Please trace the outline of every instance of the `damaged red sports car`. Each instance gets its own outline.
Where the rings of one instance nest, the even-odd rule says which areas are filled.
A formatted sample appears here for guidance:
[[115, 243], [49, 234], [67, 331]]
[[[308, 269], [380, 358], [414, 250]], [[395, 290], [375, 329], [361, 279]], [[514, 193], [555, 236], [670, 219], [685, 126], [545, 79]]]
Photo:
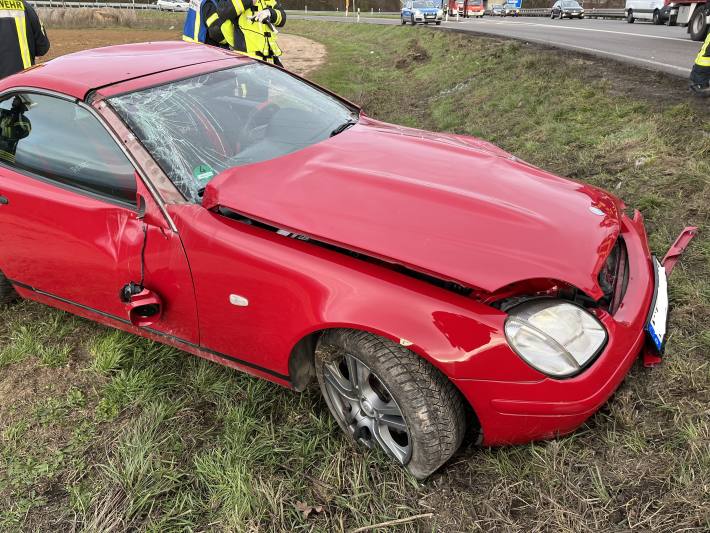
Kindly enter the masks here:
[[477, 430], [483, 446], [519, 443], [573, 432], [611, 396], [641, 352], [648, 363], [659, 358], [666, 334], [667, 274], [695, 231], [687, 227], [662, 263], [651, 256], [641, 216], [605, 191], [544, 172], [483, 141], [471, 137], [431, 133], [382, 123], [365, 116], [356, 106], [281, 69], [218, 49], [187, 43], [175, 42], [116, 46], [68, 55], [0, 81], [0, 301], [30, 298], [300, 390], [316, 379], [339, 426], [356, 441], [383, 450], [420, 479], [432, 473], [459, 448], [467, 427]]

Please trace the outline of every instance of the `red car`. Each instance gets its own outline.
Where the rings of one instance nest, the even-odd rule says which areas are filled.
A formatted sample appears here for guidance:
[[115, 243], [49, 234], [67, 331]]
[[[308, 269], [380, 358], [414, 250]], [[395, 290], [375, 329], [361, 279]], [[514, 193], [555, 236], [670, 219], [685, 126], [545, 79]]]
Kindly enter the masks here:
[[[367, 446], [381, 448], [419, 479], [431, 474], [459, 448], [467, 424], [479, 430], [482, 445], [502, 445], [552, 437], [574, 431], [610, 397], [642, 350], [662, 350], [667, 308], [666, 270], [650, 254], [641, 216], [603, 190], [548, 174], [483, 141], [464, 136], [426, 132], [383, 123], [366, 117], [356, 106], [284, 70], [225, 51], [191, 43], [173, 42], [109, 47], [67, 55], [0, 81], [0, 301], [19, 295], [119, 328], [302, 391], [317, 378], [332, 413], [345, 432]], [[694, 232], [690, 228], [678, 241], [666, 263], [668, 271]]]

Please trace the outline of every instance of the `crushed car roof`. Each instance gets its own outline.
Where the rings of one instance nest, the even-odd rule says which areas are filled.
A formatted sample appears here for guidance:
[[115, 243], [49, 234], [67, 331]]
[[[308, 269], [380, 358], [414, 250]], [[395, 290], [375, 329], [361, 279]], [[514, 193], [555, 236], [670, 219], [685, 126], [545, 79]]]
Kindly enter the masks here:
[[0, 83], [0, 91], [14, 87], [31, 87], [52, 90], [83, 100], [93, 90], [128, 80], [177, 69], [186, 66], [241, 57], [246, 61], [252, 60], [236, 53], [205, 45], [180, 41], [167, 41], [110, 46], [78, 52], [62, 56], [4, 79]]

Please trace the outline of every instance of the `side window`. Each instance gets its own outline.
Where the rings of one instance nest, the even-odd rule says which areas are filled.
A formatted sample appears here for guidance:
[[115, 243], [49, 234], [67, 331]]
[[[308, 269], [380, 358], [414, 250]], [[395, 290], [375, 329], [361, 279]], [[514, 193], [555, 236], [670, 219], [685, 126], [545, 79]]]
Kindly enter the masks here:
[[22, 171], [26, 171], [55, 182], [132, 205], [136, 204], [136, 190], [135, 171], [129, 160], [104, 128], [89, 111], [72, 102], [49, 96], [33, 94], [19, 94], [7, 98], [0, 103], [0, 162]]

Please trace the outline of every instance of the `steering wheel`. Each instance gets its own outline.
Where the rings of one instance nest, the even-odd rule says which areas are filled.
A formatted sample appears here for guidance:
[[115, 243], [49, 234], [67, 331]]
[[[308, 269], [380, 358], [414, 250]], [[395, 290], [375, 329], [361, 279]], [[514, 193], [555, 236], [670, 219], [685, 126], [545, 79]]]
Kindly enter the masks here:
[[189, 109], [194, 115], [196, 125], [200, 127], [201, 133], [209, 143], [216, 153], [225, 157], [229, 156], [229, 151], [226, 146], [223, 137], [215, 127], [214, 123], [209, 117], [209, 112], [198, 100], [188, 93], [184, 93], [180, 96], [190, 103]]
[[280, 107], [276, 104], [268, 101], [266, 101], [256, 106], [250, 113], [245, 120], [242, 130], [242, 142], [243, 146], [249, 146], [263, 139], [267, 128], [275, 114], [279, 111]]

